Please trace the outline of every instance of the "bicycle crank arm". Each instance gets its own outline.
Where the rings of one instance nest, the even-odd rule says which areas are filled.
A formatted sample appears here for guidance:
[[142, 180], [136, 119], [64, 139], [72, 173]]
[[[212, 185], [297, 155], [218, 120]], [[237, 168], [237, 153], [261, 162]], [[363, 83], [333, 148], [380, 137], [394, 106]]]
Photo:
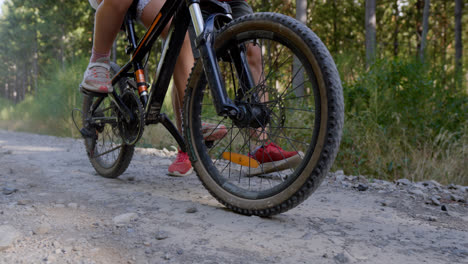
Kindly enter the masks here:
[[222, 156], [223, 158], [224, 159], [240, 165], [243, 166], [253, 168], [257, 168], [260, 166], [259, 165], [258, 161], [246, 155], [230, 152], [223, 152]]

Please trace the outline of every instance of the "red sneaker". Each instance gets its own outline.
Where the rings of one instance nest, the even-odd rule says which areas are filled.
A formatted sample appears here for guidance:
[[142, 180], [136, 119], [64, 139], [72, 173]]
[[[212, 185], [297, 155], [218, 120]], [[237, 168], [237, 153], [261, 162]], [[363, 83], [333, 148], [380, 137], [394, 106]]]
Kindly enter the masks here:
[[286, 151], [272, 142], [267, 145], [260, 147], [249, 156], [257, 160], [261, 165], [257, 168], [249, 168], [248, 175], [252, 176], [256, 175], [269, 173], [271, 172], [280, 171], [296, 167], [302, 160], [303, 155], [299, 152], [295, 151]]
[[227, 128], [223, 125], [221, 124], [217, 125], [209, 123], [202, 123], [202, 131], [205, 141], [214, 141], [219, 140], [225, 137], [227, 133]]
[[168, 174], [171, 176], [181, 177], [186, 176], [192, 173], [193, 169], [187, 153], [183, 152], [180, 149], [179, 151], [175, 161], [169, 166], [168, 170]]

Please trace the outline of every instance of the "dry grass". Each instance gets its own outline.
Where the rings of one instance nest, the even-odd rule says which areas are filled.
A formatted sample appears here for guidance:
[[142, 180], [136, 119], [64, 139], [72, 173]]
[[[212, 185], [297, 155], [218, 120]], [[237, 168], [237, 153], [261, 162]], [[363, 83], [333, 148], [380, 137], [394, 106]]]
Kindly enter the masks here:
[[347, 174], [359, 174], [378, 179], [393, 180], [404, 178], [414, 181], [435, 180], [443, 184], [457, 184], [468, 185], [468, 123], [456, 133], [450, 133], [446, 131], [439, 133], [433, 141], [426, 141], [415, 145], [413, 138], [406, 135], [403, 129], [395, 137], [395, 132], [390, 133], [370, 123], [364, 124], [356, 120], [347, 120], [342, 146], [334, 166], [335, 169], [344, 169]]
[[434, 179], [443, 184], [456, 183], [464, 185], [468, 185], [468, 164], [467, 160], [468, 154], [468, 130], [465, 126], [462, 136], [458, 136], [454, 133], [450, 133], [446, 131], [441, 132], [436, 138], [434, 142], [425, 143], [421, 148], [409, 150], [409, 154], [413, 162], [404, 172], [407, 178], [417, 181], [428, 179]]

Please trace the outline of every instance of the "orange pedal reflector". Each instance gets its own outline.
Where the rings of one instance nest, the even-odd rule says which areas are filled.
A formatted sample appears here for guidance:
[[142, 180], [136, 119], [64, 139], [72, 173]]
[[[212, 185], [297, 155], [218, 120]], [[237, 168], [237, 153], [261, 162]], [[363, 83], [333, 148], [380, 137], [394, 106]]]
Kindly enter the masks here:
[[230, 152], [223, 152], [222, 157], [226, 160], [228, 160], [232, 162], [246, 167], [255, 168], [259, 167], [259, 165], [258, 161], [246, 155]]

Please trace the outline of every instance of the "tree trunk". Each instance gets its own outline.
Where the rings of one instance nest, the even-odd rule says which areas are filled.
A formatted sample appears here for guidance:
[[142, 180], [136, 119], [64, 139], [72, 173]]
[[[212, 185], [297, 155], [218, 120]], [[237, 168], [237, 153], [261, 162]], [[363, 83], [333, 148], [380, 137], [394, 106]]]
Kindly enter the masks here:
[[16, 64], [15, 67], [15, 73], [14, 82], [13, 95], [15, 104], [19, 103], [19, 89], [20, 91], [19, 85], [20, 81], [19, 74], [19, 68]]
[[[447, 1], [444, 1], [442, 7], [443, 7], [442, 16], [442, 37], [438, 37], [436, 38], [441, 38], [441, 44], [435, 42], [434, 45], [434, 56], [435, 58], [437, 52], [435, 51], [439, 50], [442, 55], [441, 61], [441, 65], [445, 68], [447, 64], [447, 46], [448, 44], [447, 37], [449, 30], [450, 24], [449, 26], [447, 15], [447, 9], [448, 11], [447, 5]], [[446, 74], [441, 76], [442, 82], [442, 86], [444, 86], [444, 88], [448, 79]]]
[[395, 22], [395, 26], [393, 36], [393, 53], [394, 57], [397, 57], [399, 52], [399, 43], [398, 39], [399, 27], [399, 13], [398, 0], [395, 0], [394, 5], [395, 17], [394, 15]]
[[65, 36], [65, 32], [64, 25], [61, 25], [61, 29], [60, 46], [60, 60], [62, 68], [62, 70], [65, 70]]
[[38, 91], [38, 82], [37, 84], [38, 76], [38, 44], [37, 31], [35, 31], [35, 41], [33, 51], [33, 79], [34, 91], [34, 95], [37, 95]]
[[426, 41], [428, 29], [428, 21], [430, 10], [430, 0], [425, 0], [424, 4], [423, 19], [423, 25], [421, 39], [421, 43], [419, 53], [419, 55], [421, 62], [425, 62], [424, 61], [426, 46]]
[[8, 78], [5, 84], [4, 97], [9, 100], [10, 100], [9, 85], [9, 80]]
[[[303, 70], [305, 69], [302, 69], [301, 64], [297, 57], [294, 57], [293, 66], [293, 88], [295, 92], [296, 96], [304, 96], [305, 93], [304, 88], [304, 77]], [[307, 22], [307, 0], [296, 0], [296, 19], [304, 24], [308, 23]]]
[[21, 75], [21, 92], [19, 98], [20, 101], [22, 101], [26, 98], [25, 97], [27, 90], [27, 85], [28, 87], [27, 80], [27, 74], [28, 72], [27, 65], [25, 62], [23, 65], [23, 69]]
[[333, 46], [332, 50], [333, 52], [337, 52], [338, 50], [338, 39], [337, 41], [338, 35], [337, 28], [338, 10], [336, 0], [333, 0], [332, 7], [333, 5]]
[[422, 18], [422, 11], [424, 4], [423, 0], [417, 0], [416, 5], [416, 27], [417, 41], [416, 56], [418, 56], [421, 45], [422, 27], [421, 20], [422, 22], [421, 16]]
[[376, 16], [375, 12], [376, 8], [376, 4], [375, 0], [366, 0], [365, 24], [366, 36], [366, 63], [368, 68], [375, 60], [376, 46]]
[[462, 34], [462, 16], [463, 0], [456, 0], [455, 3], [455, 57], [456, 81], [460, 90], [462, 83], [463, 76], [462, 78], [462, 58], [463, 54], [462, 53], [463, 49]]

